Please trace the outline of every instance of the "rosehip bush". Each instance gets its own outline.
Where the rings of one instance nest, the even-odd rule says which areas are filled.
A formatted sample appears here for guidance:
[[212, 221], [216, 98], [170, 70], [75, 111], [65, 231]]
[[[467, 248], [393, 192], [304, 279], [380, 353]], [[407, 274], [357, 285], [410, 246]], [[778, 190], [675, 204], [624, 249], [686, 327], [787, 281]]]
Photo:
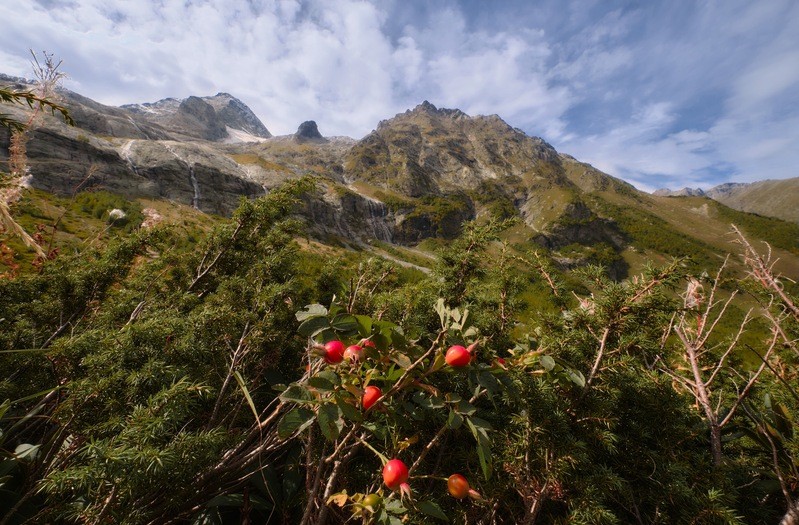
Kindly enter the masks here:
[[[470, 351], [482, 340], [469, 311], [449, 308], [440, 299], [435, 308], [440, 322], [437, 331], [412, 340], [406, 337], [402, 327], [387, 321], [349, 313], [340, 306], [309, 305], [297, 314], [300, 334], [308, 338], [308, 368], [303, 378], [283, 388], [280, 400], [292, 406], [278, 424], [279, 438], [304, 440], [309, 470], [308, 497], [302, 523], [324, 522], [330, 514], [360, 518], [367, 523], [396, 524], [409, 519], [413, 521], [448, 520], [446, 509], [451, 508], [454, 500], [446, 497], [446, 470], [468, 472], [474, 482], [490, 480], [494, 473], [492, 450], [493, 425], [488, 420], [503, 412], [498, 408], [513, 398], [514, 382], [506, 367], [542, 370], [540, 351], [508, 358], [505, 367], [499, 366], [494, 349], [480, 347], [479, 355]], [[359, 357], [339, 361], [315, 358], [316, 349], [329, 346], [332, 341], [336, 348], [358, 349]], [[461, 475], [457, 494], [462, 498], [473, 493], [475, 501], [460, 504], [475, 506], [475, 512], [489, 512], [490, 507]]]

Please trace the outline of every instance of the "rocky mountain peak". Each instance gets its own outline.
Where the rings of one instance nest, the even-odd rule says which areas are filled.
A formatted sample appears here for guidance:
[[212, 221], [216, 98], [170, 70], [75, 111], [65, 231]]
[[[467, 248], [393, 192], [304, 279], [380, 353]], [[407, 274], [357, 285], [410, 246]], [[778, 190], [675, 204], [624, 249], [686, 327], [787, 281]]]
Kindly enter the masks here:
[[226, 140], [230, 138], [229, 129], [257, 138], [268, 138], [273, 136], [247, 105], [229, 93], [221, 92], [213, 96], [201, 97], [191, 96], [184, 99], [166, 98], [153, 103], [148, 103], [123, 105], [122, 108], [170, 131], [191, 137], [214, 141]]
[[469, 118], [464, 112], [459, 109], [438, 108], [427, 100], [426, 100], [411, 110], [407, 110], [404, 114], [413, 115], [425, 114], [433, 116], [456, 118]]
[[300, 124], [297, 131], [294, 135], [294, 138], [300, 141], [321, 141], [325, 140], [319, 131], [316, 122], [311, 119]]
[[704, 191], [700, 188], [693, 188], [685, 187], [678, 190], [671, 190], [667, 188], [662, 188], [654, 191], [652, 194], [656, 196], [684, 196], [693, 197], [695, 196], [700, 197], [706, 195]]

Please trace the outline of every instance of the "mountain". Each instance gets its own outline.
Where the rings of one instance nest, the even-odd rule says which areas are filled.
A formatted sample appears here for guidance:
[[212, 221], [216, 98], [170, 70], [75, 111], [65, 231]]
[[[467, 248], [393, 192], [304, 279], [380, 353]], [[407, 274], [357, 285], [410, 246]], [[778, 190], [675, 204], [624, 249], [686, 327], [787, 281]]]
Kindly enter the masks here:
[[776, 180], [767, 180], [744, 184], [722, 184], [707, 191], [708, 196], [734, 209], [782, 219], [799, 223], [799, 177], [790, 179]]
[[698, 188], [691, 188], [685, 187], [679, 190], [670, 190], [666, 188], [656, 190], [651, 194], [658, 196], [705, 196], [706, 194], [702, 189]]
[[238, 99], [227, 93], [218, 93], [217, 95], [206, 97], [191, 96], [181, 100], [170, 98], [151, 103], [123, 105], [122, 108], [164, 128], [178, 134], [193, 138], [215, 141], [229, 141], [233, 142], [254, 141], [272, 136], [266, 127], [250, 109]]
[[[66, 90], [60, 97], [78, 123], [74, 128], [47, 114], [28, 140], [29, 186], [67, 196], [79, 188], [103, 189], [132, 198], [166, 199], [209, 213], [229, 215], [242, 197], [253, 198], [290, 179], [311, 175], [316, 181], [316, 190], [306, 196], [303, 213], [308, 220], [310, 235], [327, 242], [363, 247], [374, 241], [388, 243], [410, 255], [402, 246], [414, 247], [428, 239], [441, 240], [456, 238], [466, 220], [517, 219], [505, 238], [521, 251], [546, 249], [563, 269], [594, 263], [604, 264], [614, 278], [621, 278], [650, 260], [664, 261], [672, 257], [690, 256], [700, 268], [711, 268], [731, 249], [726, 237], [731, 221], [772, 244], [788, 267], [799, 253], [798, 236], [787, 224], [735, 211], [701, 195], [675, 199], [651, 195], [556, 150], [541, 138], [529, 136], [496, 116], [470, 116], [459, 110], [438, 108], [428, 101], [382, 122], [364, 138], [324, 137], [315, 121], [302, 122], [295, 134], [275, 137], [235, 96], [224, 94], [118, 107], [106, 106]], [[0, 130], [0, 163], [6, 159], [9, 138], [6, 130]], [[3, 110], [23, 118], [25, 107], [4, 105]], [[6, 77], [5, 82], [24, 87], [24, 82]]]
[[799, 223], [799, 178], [778, 180], [767, 180], [750, 183], [724, 183], [713, 187], [706, 191], [699, 189], [684, 188], [676, 191], [665, 189], [656, 190], [652, 195], [663, 196], [706, 196], [734, 209], [789, 221]]

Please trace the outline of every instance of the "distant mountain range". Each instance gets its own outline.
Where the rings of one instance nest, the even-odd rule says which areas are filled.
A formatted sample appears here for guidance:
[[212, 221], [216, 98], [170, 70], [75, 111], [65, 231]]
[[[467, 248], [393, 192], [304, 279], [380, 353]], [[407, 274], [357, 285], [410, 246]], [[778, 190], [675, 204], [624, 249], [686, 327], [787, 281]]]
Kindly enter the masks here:
[[698, 188], [684, 188], [680, 190], [659, 189], [652, 194], [660, 196], [705, 196], [718, 201], [734, 209], [782, 219], [799, 223], [799, 177], [787, 179], [777, 180], [767, 180], [750, 183], [727, 183], [721, 184], [704, 191]]
[[[470, 116], [457, 109], [441, 109], [426, 101], [381, 123], [362, 140], [323, 136], [314, 121], [302, 122], [294, 135], [275, 137], [244, 103], [229, 94], [111, 107], [66, 90], [60, 94], [77, 124], [72, 128], [49, 114], [32, 134], [28, 146], [31, 187], [69, 196], [77, 188], [100, 188], [132, 198], [165, 199], [213, 214], [230, 215], [242, 197], [255, 197], [290, 179], [311, 175], [317, 182], [316, 192], [307, 196], [303, 213], [309, 223], [309, 233], [326, 242], [335, 239], [364, 247], [373, 241], [409, 246], [431, 239], [450, 239], [458, 234], [463, 221], [492, 217], [519, 219], [507, 238], [522, 249], [546, 249], [565, 269], [593, 262], [604, 264], [617, 279], [648, 261], [688, 255], [701, 265], [713, 266], [731, 249], [726, 236], [732, 222], [773, 245], [788, 268], [799, 269], [799, 227], [795, 225], [739, 212], [694, 192], [683, 200], [651, 195], [555, 149], [545, 141], [508, 125], [498, 115]], [[778, 193], [786, 210], [797, 197], [797, 179], [719, 189], [712, 197], [739, 208], [757, 201], [762, 208], [748, 208], [765, 216], [774, 211]], [[8, 154], [9, 132], [0, 129], [0, 172]], [[22, 89], [30, 88], [24, 80], [0, 76], [0, 82]], [[27, 108], [3, 104], [3, 112], [23, 117]]]

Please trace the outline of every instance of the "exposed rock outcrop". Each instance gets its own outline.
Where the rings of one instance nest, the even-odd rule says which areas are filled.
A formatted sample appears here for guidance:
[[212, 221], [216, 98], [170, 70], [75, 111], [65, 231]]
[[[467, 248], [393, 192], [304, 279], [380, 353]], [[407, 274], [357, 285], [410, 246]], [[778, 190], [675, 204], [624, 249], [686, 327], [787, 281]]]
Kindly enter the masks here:
[[302, 141], [314, 141], [321, 142], [325, 140], [319, 131], [316, 122], [311, 120], [312, 121], [306, 121], [300, 124], [297, 131], [294, 135], [295, 140]]

